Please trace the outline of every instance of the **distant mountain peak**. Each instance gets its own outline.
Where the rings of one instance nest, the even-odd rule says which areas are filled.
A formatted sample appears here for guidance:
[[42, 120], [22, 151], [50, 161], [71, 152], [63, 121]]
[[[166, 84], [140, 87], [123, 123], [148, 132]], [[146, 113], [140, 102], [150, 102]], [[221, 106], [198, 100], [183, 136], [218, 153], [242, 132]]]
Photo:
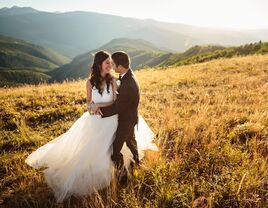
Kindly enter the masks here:
[[39, 11], [31, 7], [23, 7], [13, 6], [9, 8], [8, 7], [4, 7], [0, 9], [0, 15], [18, 15], [25, 14], [38, 13]]

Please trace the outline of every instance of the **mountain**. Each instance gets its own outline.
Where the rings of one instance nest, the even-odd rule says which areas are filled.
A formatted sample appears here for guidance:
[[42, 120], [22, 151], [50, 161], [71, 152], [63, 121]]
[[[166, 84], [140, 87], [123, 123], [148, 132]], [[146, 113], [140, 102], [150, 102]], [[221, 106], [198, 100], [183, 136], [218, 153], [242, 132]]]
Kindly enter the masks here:
[[172, 52], [182, 52], [195, 45], [201, 45], [208, 44], [213, 45], [236, 46], [250, 42], [256, 42], [260, 40], [268, 41], [267, 30], [244, 31], [228, 30], [222, 30], [209, 28], [205, 28], [176, 23], [168, 23], [152, 20], [144, 20], [97, 13], [80, 11], [60, 13], [46, 12], [39, 11], [29, 8], [16, 8], [5, 8], [0, 10], [0, 34], [20, 38], [34, 43], [52, 48], [70, 57], [75, 57], [75, 56], [100, 47], [113, 39], [122, 38], [139, 39], [143, 39], [154, 44], [158, 48], [164, 48]]
[[[166, 58], [164, 59], [163, 57], [163, 62], [157, 65], [160, 66], [168, 66], [173, 65], [177, 63], [182, 60], [184, 60], [197, 55], [201, 54], [212, 53], [218, 50], [222, 50], [226, 48], [222, 46], [212, 45], [203, 45], [201, 46], [197, 45], [190, 48], [184, 52], [182, 53], [170, 53], [170, 55]], [[152, 64], [149, 64], [149, 66], [152, 66]], [[164, 54], [163, 56], [165, 56]]]
[[4, 36], [0, 35], [0, 86], [9, 85], [12, 83], [16, 84], [19, 83], [36, 83], [50, 80], [49, 79], [49, 76], [44, 73], [60, 66], [69, 62], [70, 60], [64, 56], [54, 50], [37, 45], [18, 39]]
[[100, 50], [105, 50], [111, 53], [122, 50], [127, 52], [131, 59], [131, 66], [133, 70], [144, 67], [147, 62], [151, 62], [156, 61], [156, 59], [167, 53], [167, 52], [158, 48], [152, 44], [144, 40], [138, 39], [129, 39], [124, 38], [120, 39], [115, 39], [106, 44], [99, 48], [85, 53], [74, 58], [72, 62], [68, 64], [62, 66], [52, 71], [48, 72], [51, 77], [56, 80], [61, 81], [65, 79], [71, 79], [84, 78], [89, 75], [89, 69], [92, 63], [93, 59], [93, 54]]
[[20, 7], [14, 6], [10, 8], [6, 7], [0, 9], [0, 15], [18, 15], [27, 14], [38, 13], [39, 11], [30, 7]]
[[29, 43], [25, 41], [10, 37], [0, 35], [0, 67], [33, 67], [40, 68], [44, 70], [50, 70], [58, 66], [68, 63], [70, 60], [64, 56], [57, 52], [45, 47]]

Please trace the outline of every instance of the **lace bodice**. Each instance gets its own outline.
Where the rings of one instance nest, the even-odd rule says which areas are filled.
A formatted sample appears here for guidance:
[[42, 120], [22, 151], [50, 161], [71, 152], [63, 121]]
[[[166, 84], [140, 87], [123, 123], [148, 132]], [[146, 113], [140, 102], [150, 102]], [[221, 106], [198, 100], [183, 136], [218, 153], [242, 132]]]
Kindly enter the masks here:
[[103, 91], [102, 96], [98, 91], [98, 89], [94, 88], [96, 87], [93, 87], [92, 92], [92, 101], [95, 103], [105, 103], [113, 101], [113, 89], [111, 84], [109, 88], [109, 93], [107, 92], [107, 88], [105, 83], [104, 93]]

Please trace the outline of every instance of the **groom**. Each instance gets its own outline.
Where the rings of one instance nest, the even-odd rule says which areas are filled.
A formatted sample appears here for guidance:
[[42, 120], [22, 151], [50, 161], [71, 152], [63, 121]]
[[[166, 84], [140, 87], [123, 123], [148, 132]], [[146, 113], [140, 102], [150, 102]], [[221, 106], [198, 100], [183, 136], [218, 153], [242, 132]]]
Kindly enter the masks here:
[[105, 107], [100, 108], [101, 113], [102, 117], [108, 117], [117, 114], [119, 115], [118, 122], [118, 126], [115, 139], [113, 143], [113, 153], [111, 157], [114, 163], [118, 170], [123, 170], [123, 156], [120, 152], [125, 141], [133, 155], [133, 158], [136, 164], [139, 164], [139, 158], [136, 139], [135, 140], [134, 128], [138, 121], [138, 108], [140, 97], [139, 87], [135, 76], [133, 72], [130, 68], [130, 59], [128, 55], [123, 51], [119, 51], [112, 54], [113, 66], [114, 70], [119, 74], [120, 85], [118, 89], [118, 96], [116, 100], [112, 105]]

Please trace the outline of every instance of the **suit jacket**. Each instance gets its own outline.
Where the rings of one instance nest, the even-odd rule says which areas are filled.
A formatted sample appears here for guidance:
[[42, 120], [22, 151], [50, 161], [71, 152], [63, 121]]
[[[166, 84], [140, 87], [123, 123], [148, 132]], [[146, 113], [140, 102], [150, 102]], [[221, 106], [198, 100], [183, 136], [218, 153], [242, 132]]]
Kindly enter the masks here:
[[126, 74], [125, 74], [121, 80], [121, 83], [118, 89], [119, 94], [117, 98], [113, 104], [109, 106], [100, 108], [101, 112], [102, 110], [103, 116], [101, 117], [108, 117], [117, 114], [119, 114], [119, 122], [133, 122], [137, 123], [138, 121], [138, 108], [140, 97], [139, 85], [132, 70], [130, 68]]

